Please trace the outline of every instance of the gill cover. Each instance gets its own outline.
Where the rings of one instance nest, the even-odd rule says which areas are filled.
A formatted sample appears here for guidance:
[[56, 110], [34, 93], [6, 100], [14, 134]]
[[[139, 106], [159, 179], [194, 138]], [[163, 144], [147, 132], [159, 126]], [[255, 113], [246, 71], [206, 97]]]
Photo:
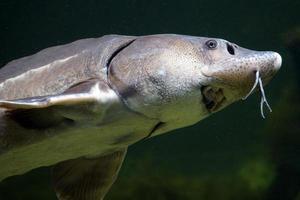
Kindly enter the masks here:
[[[108, 75], [110, 84], [122, 97], [127, 105], [132, 109], [151, 117], [168, 118], [165, 114], [176, 104], [178, 111], [181, 109], [189, 109], [188, 104], [197, 105], [199, 111], [196, 111], [198, 116], [201, 111], [199, 107], [201, 100], [200, 82], [205, 78], [201, 75], [202, 60], [203, 57], [199, 49], [201, 42], [194, 37], [178, 35], [169, 35], [157, 35], [140, 37], [114, 57], [109, 66]], [[178, 108], [181, 101], [184, 108]]]

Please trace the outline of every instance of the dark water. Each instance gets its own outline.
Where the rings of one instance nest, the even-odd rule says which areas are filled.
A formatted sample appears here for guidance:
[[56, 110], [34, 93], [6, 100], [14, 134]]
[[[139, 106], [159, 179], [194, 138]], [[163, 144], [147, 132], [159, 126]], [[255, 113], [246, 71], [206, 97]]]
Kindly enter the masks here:
[[[73, 41], [81, 38], [96, 37], [111, 33], [127, 35], [144, 35], [158, 33], [172, 33], [223, 38], [248, 48], [260, 50], [275, 50], [283, 56], [283, 68], [266, 88], [267, 95], [274, 112], [268, 115], [266, 120], [261, 119], [259, 111], [259, 95], [254, 95], [246, 101], [237, 103], [193, 126], [175, 131], [134, 145], [130, 148], [119, 178], [111, 190], [106, 199], [111, 200], [127, 199], [138, 200], [143, 199], [174, 200], [178, 199], [233, 200], [247, 199], [256, 200], [293, 200], [300, 199], [300, 100], [299, 68], [300, 64], [300, 0], [262, 0], [240, 1], [229, 0], [217, 1], [206, 0], [182, 1], [167, 0], [161, 1], [149, 1], [128, 0], [112, 1], [106, 0], [98, 1], [94, 0], [78, 1], [65, 0], [47, 1], [32, 1], [2, 0], [0, 4], [0, 65], [2, 66], [10, 60], [32, 54], [44, 48]], [[50, 185], [50, 168], [41, 168], [22, 176], [14, 177], [0, 183], [0, 200], [56, 199]]]

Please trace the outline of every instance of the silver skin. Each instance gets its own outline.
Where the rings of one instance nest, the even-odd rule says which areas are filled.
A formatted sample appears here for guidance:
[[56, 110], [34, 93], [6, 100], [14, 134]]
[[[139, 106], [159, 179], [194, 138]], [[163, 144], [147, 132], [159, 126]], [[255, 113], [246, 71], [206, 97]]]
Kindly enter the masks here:
[[[0, 180], [13, 175], [22, 174], [37, 167], [54, 165], [54, 185], [59, 199], [102, 199], [116, 178], [128, 146], [138, 141], [168, 132], [175, 129], [191, 125], [243, 98], [251, 89], [255, 80], [255, 75], [258, 70], [264, 84], [268, 83], [281, 66], [281, 57], [278, 53], [269, 51], [254, 51], [243, 48], [222, 39], [189, 36], [169, 34], [136, 37], [113, 35], [105, 36], [100, 38], [80, 40], [70, 44], [49, 48], [34, 55], [10, 62], [0, 70], [0, 174]], [[95, 185], [86, 188], [83, 193], [76, 193], [76, 187], [80, 188], [86, 177], [93, 177]], [[68, 170], [71, 166], [79, 166], [74, 169]], [[73, 191], [66, 188], [73, 185]], [[96, 165], [99, 169], [94, 171]]]

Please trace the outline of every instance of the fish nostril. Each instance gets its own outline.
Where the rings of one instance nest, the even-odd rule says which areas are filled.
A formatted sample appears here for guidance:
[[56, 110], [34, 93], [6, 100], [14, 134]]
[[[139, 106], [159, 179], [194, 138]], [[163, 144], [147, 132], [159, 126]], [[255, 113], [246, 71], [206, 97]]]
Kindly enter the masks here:
[[227, 51], [230, 53], [228, 54], [235, 55], [235, 51], [233, 46], [228, 43], [226, 43], [227, 47]]

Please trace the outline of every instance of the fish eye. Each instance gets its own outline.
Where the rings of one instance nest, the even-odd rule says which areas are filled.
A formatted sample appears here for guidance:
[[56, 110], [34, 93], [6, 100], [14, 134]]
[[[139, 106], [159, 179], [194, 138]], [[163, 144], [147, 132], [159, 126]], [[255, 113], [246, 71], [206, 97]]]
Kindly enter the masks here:
[[209, 40], [205, 43], [206, 45], [209, 49], [215, 49], [216, 48], [218, 44], [216, 40]]

